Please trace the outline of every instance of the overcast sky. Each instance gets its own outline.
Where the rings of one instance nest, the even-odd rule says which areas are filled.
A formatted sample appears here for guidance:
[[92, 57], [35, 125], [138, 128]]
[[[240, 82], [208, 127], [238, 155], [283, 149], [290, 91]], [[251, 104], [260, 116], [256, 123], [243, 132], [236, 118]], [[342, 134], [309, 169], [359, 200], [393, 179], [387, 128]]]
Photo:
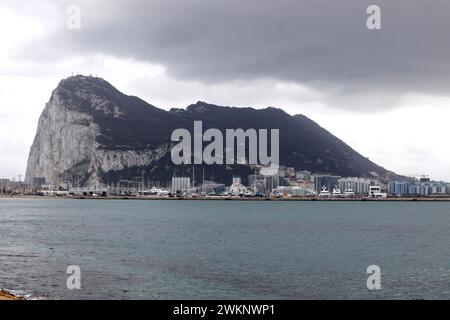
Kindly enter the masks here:
[[[33, 140], [39, 116], [59, 80], [75, 73], [99, 75], [127, 94], [136, 95], [161, 108], [184, 107], [199, 100], [222, 105], [263, 107], [270, 106], [280, 107], [291, 114], [305, 114], [375, 162], [400, 174], [415, 175], [426, 173], [435, 179], [450, 180], [449, 122], [450, 118], [450, 0], [370, 0], [226, 0], [221, 1], [201, 0], [69, 0], [30, 0], [24, 1], [0, 0], [0, 177], [24, 175], [29, 148]], [[368, 30], [366, 8], [372, 4], [381, 6], [381, 30]], [[81, 8], [81, 30], [72, 30], [67, 27], [67, 7], [73, 4]]]

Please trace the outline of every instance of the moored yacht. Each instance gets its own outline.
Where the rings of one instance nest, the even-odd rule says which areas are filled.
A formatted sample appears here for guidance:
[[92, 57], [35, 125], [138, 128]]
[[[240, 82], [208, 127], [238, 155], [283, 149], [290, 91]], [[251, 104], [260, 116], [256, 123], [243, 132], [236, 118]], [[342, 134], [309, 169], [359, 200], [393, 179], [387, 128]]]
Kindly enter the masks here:
[[334, 187], [336, 188], [333, 188], [333, 197], [342, 197], [342, 194], [339, 188], [338, 187]]
[[326, 186], [323, 186], [321, 191], [318, 196], [318, 197], [322, 198], [326, 198], [330, 197], [331, 194], [330, 193], [327, 189]]

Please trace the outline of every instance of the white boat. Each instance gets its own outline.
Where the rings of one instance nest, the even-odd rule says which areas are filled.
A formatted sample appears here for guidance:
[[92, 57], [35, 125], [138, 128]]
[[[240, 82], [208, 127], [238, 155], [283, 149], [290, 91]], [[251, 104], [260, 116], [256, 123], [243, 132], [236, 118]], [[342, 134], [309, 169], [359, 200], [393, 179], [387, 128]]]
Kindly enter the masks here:
[[255, 193], [251, 190], [246, 190], [244, 194], [245, 197], [251, 197], [255, 196]]
[[318, 197], [322, 198], [326, 198], [330, 197], [331, 194], [330, 193], [327, 189], [326, 186], [323, 186], [321, 191], [318, 196]]
[[351, 190], [346, 190], [344, 193], [344, 197], [354, 197], [356, 196], [354, 192], [352, 191], [354, 190], [349, 189]]
[[165, 196], [169, 195], [169, 191], [168, 190], [160, 189], [157, 194], [160, 196]]
[[333, 188], [333, 197], [342, 197], [342, 194], [339, 188], [338, 187], [334, 187], [336, 188]]

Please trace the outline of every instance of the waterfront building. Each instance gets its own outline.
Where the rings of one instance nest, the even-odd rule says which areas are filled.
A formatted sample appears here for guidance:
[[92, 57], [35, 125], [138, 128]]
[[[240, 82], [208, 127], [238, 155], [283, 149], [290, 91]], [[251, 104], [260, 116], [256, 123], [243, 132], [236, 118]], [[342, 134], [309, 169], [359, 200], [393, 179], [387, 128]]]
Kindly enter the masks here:
[[8, 193], [6, 192], [10, 191], [11, 185], [11, 181], [8, 179], [0, 179], [0, 193]]
[[447, 188], [447, 183], [445, 182], [438, 182], [437, 185], [437, 191], [439, 195], [443, 195], [447, 194], [448, 189]]
[[264, 189], [262, 193], [267, 194], [265, 193], [270, 193], [279, 186], [279, 183], [281, 179], [285, 179], [289, 180], [286, 178], [279, 178], [278, 174], [273, 176], [264, 176]]
[[270, 193], [280, 185], [280, 177], [277, 175], [272, 176], [254, 175], [249, 175], [248, 178], [248, 187], [252, 189], [255, 193], [266, 194]]
[[410, 193], [410, 195], [426, 196], [430, 196], [432, 193], [432, 188], [431, 183], [427, 182], [420, 182], [415, 184], [416, 186], [416, 193], [414, 194]]
[[341, 192], [345, 194], [347, 191], [348, 195], [358, 195], [360, 196], [369, 194], [369, 187], [371, 183], [372, 182], [368, 179], [353, 177], [349, 177], [347, 178], [342, 178], [338, 180], [338, 186]]
[[381, 192], [381, 188], [380, 186], [376, 186], [372, 185], [373, 186], [369, 186], [369, 196], [375, 198], [383, 198], [387, 197], [387, 194]]
[[[412, 185], [410, 182], [406, 181], [390, 181], [388, 184], [388, 192], [390, 195], [399, 196], [403, 196], [410, 195], [412, 190], [411, 189]], [[414, 191], [415, 193], [417, 189], [415, 187]]]
[[179, 193], [188, 192], [190, 189], [191, 188], [190, 177], [173, 177], [172, 180], [172, 187], [171, 189], [173, 193]]
[[264, 183], [264, 176], [258, 174], [248, 175], [248, 187], [252, 188], [256, 186], [259, 183]]
[[42, 177], [31, 177], [29, 181], [29, 186], [32, 188], [40, 188], [46, 184], [46, 178]]
[[[409, 187], [409, 195], [415, 195], [419, 194], [420, 187], [418, 187], [418, 185], [411, 183]], [[392, 195], [394, 194], [389, 190], [389, 194]], [[390, 184], [393, 182], [388, 183]]]
[[390, 181], [388, 185], [388, 191], [389, 195], [396, 196], [433, 196], [445, 195], [450, 193], [449, 184], [444, 182], [430, 181], [430, 178], [422, 178], [419, 182], [399, 181]]
[[[292, 184], [291, 179], [286, 177], [279, 177], [278, 180], [278, 186], [291, 186]], [[276, 186], [275, 187], [276, 189]]]

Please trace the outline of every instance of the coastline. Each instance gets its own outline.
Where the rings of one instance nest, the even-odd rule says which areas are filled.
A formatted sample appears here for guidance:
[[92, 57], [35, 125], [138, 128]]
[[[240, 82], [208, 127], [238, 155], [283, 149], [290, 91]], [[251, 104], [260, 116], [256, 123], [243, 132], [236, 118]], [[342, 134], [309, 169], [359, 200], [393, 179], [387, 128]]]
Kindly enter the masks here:
[[0, 301], [17, 301], [26, 300], [25, 298], [17, 296], [7, 291], [2, 289], [1, 291], [0, 289]]
[[427, 197], [399, 197], [377, 198], [327, 198], [305, 197], [287, 197], [283, 198], [267, 197], [250, 197], [216, 196], [188, 197], [150, 196], [142, 196], [138, 197], [132, 196], [109, 196], [105, 197], [79, 196], [45, 196], [23, 195], [0, 195], [0, 200], [6, 199], [43, 200], [61, 200], [65, 199], [78, 200], [122, 200], [149, 201], [153, 200], [166, 201], [179, 201], [183, 200], [188, 201], [308, 201], [331, 202], [337, 201], [340, 202], [359, 202], [363, 201], [374, 202], [372, 201], [383, 202], [450, 202], [450, 197], [435, 197], [431, 196]]

